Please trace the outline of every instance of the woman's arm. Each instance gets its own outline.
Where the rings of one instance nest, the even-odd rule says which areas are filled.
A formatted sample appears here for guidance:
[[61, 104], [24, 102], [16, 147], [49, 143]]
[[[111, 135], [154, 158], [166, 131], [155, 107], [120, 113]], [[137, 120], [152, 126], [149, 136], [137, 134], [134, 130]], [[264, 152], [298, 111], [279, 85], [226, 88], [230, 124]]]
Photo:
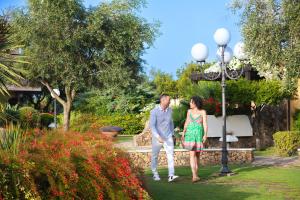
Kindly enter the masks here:
[[189, 111], [188, 109], [187, 114], [184, 126], [183, 134], [185, 134], [187, 127], [189, 119], [189, 117], [190, 109]]
[[202, 114], [203, 118], [203, 122], [204, 134], [203, 138], [205, 142], [206, 138], [207, 139], [208, 128], [207, 121], [207, 115], [205, 110], [203, 110], [203, 116]]

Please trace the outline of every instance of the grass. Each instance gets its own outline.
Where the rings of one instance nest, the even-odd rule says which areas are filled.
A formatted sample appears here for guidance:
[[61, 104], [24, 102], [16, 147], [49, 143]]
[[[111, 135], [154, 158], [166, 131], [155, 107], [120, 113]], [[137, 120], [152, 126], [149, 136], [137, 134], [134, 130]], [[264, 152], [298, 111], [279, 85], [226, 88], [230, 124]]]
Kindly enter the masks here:
[[115, 142], [117, 143], [128, 142], [133, 140], [133, 135], [119, 135], [115, 138]]
[[257, 151], [259, 150], [254, 151], [254, 155], [257, 156], [274, 156], [278, 155], [276, 153], [276, 151], [274, 147], [270, 147], [263, 150], [261, 150]]
[[162, 180], [163, 181], [157, 182], [153, 181], [150, 171], [147, 171], [145, 180], [147, 189], [154, 200], [163, 200], [167, 199], [178, 200], [225, 200], [229, 199], [240, 200], [271, 200], [300, 199], [300, 167], [285, 167], [270, 167], [266, 166], [262, 167], [253, 167], [248, 165], [238, 166], [229, 166], [232, 171], [237, 173], [236, 175], [229, 177], [222, 177], [216, 176], [220, 168], [219, 166], [211, 166], [201, 167], [199, 170], [199, 174], [202, 179], [199, 183], [191, 183], [191, 172], [189, 167], [180, 167], [176, 168], [176, 172], [180, 177], [175, 183], [167, 183], [167, 169], [163, 168], [159, 170]]

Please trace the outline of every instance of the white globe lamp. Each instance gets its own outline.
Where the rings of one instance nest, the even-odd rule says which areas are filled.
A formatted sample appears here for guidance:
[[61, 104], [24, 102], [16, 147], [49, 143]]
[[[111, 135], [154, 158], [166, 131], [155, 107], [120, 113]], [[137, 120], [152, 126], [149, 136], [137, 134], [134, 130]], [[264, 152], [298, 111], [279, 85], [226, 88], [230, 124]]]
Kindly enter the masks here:
[[230, 33], [227, 29], [223, 28], [219, 28], [219, 30], [218, 28], [214, 34], [214, 39], [217, 44], [217, 45], [222, 46], [227, 45], [230, 41], [231, 38]]
[[207, 59], [208, 55], [208, 47], [205, 45], [201, 43], [198, 43], [196, 44], [192, 47], [191, 52], [193, 59], [194, 59], [199, 62], [203, 62]]
[[[233, 53], [231, 48], [230, 47], [226, 47], [224, 51], [224, 63], [229, 63], [231, 60], [233, 56]], [[221, 62], [222, 62], [222, 48], [218, 48], [216, 55], [218, 60]]]

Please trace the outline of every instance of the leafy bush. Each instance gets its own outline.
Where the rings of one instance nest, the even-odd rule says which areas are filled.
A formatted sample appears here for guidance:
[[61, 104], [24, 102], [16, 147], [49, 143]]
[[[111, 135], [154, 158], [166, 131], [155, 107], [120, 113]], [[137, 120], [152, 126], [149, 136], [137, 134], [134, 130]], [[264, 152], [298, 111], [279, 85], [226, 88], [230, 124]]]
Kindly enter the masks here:
[[[235, 114], [236, 110], [235, 111], [234, 107], [239, 106], [238, 110], [244, 109], [245, 113], [243, 114], [248, 114], [250, 109], [250, 104], [252, 100], [257, 106], [266, 105], [276, 105], [282, 101], [282, 100], [291, 96], [291, 92], [287, 91], [282, 82], [278, 80], [266, 80], [252, 81], [241, 78], [237, 80], [227, 80], [226, 83], [227, 84], [226, 91], [226, 99], [228, 104], [228, 111]], [[221, 101], [221, 86], [220, 82], [216, 81], [200, 81], [196, 84], [192, 84], [189, 77], [186, 73], [182, 73], [181, 76], [177, 82], [177, 86], [179, 89], [179, 96], [188, 99], [192, 96], [196, 95], [200, 95], [203, 99], [207, 99], [212, 98], [216, 100]], [[190, 74], [194, 67], [191, 63], [190, 68], [186, 69], [188, 74]]]
[[22, 127], [26, 127], [30, 128], [37, 127], [38, 124], [40, 119], [39, 112], [34, 109], [35, 108], [29, 107], [23, 107], [19, 109], [20, 117], [20, 122], [22, 126]]
[[111, 102], [111, 98], [110, 96], [100, 92], [101, 91], [92, 91], [80, 94], [74, 103], [74, 110], [77, 112], [86, 113], [90, 113], [92, 114], [101, 116], [102, 115], [107, 115], [109, 112], [110, 108], [109, 106]]
[[250, 101], [255, 101], [256, 97], [256, 93], [258, 88], [256, 86], [258, 82], [256, 81], [251, 81], [244, 79], [239, 79], [237, 80], [230, 80], [226, 81], [227, 86], [226, 91], [226, 100], [231, 104], [249, 104], [252, 102]]
[[41, 113], [40, 116], [40, 123], [42, 127], [46, 127], [47, 128], [53, 121], [54, 123], [54, 116], [52, 114], [48, 113]]
[[101, 125], [97, 126], [99, 127], [94, 126], [98, 119], [98, 117], [92, 114], [83, 113], [77, 112], [72, 112], [71, 115], [71, 129], [75, 131], [84, 132], [85, 132], [92, 128], [96, 128], [101, 127]]
[[186, 118], [187, 110], [189, 109], [189, 105], [188, 102], [182, 101], [180, 105], [176, 107], [173, 108], [173, 116], [172, 116], [175, 128], [176, 127], [180, 127], [178, 128], [183, 129]]
[[92, 114], [98, 116], [114, 114], [118, 113], [120, 114], [135, 113], [139, 113], [141, 109], [145, 107], [145, 106], [152, 101], [155, 95], [155, 92], [152, 86], [146, 83], [131, 87], [125, 90], [117, 90], [119, 91], [111, 90], [95, 90], [85, 93], [79, 95], [79, 98], [74, 102], [74, 106], [75, 110], [79, 112]]
[[130, 135], [132, 135], [137, 134], [142, 132], [144, 128], [144, 124], [142, 122], [142, 117], [137, 115], [131, 114], [122, 115], [120, 114], [114, 114], [116, 115], [108, 116], [103, 116], [99, 119], [98, 119], [96, 123], [99, 125], [106, 126], [111, 126], [109, 125], [115, 126], [119, 126], [125, 129], [123, 130], [121, 134]]
[[300, 131], [300, 110], [297, 110], [294, 115], [293, 118], [293, 130], [298, 131]]
[[211, 97], [207, 99], [204, 99], [203, 102], [203, 109], [206, 110], [207, 114], [212, 115], [220, 116], [221, 114], [221, 103], [213, 98]]
[[130, 162], [127, 154], [118, 149], [115, 149], [110, 141], [105, 140], [98, 134], [88, 133], [82, 134], [71, 132], [63, 134], [57, 130], [48, 134], [44, 134], [27, 141], [27, 145], [24, 145], [17, 157], [12, 158], [0, 150], [0, 199], [92, 199], [146, 199], [150, 197], [141, 186], [141, 182], [138, 177], [140, 176], [139, 170], [135, 169]]
[[155, 108], [156, 104], [157, 103], [149, 103], [149, 104], [145, 106], [137, 116], [138, 118], [142, 118], [142, 124], [144, 124], [148, 121], [150, 117], [150, 113], [153, 108]]
[[258, 105], [266, 104], [267, 105], [277, 105], [284, 99], [289, 97], [290, 93], [286, 90], [285, 90], [284, 86], [281, 81], [275, 80], [260, 80], [262, 81], [254, 82], [252, 86], [255, 90], [255, 103]]
[[[99, 127], [100, 128], [104, 126], [118, 126], [123, 128], [125, 130], [121, 132], [121, 134], [132, 135], [137, 134], [142, 132], [144, 128], [143, 117], [142, 115], [127, 114], [121, 115], [123, 114], [118, 114], [103, 116], [98, 116], [91, 114], [76, 112], [72, 112], [71, 115], [70, 127], [72, 131], [85, 132], [91, 130], [95, 131], [99, 131]], [[60, 115], [59, 118], [62, 118], [62, 115]]]
[[275, 146], [276, 151], [279, 155], [284, 156], [290, 156], [294, 155], [297, 151], [297, 148], [300, 147], [300, 132], [296, 131], [290, 131], [292, 132], [285, 131], [283, 132], [278, 132], [273, 135]]

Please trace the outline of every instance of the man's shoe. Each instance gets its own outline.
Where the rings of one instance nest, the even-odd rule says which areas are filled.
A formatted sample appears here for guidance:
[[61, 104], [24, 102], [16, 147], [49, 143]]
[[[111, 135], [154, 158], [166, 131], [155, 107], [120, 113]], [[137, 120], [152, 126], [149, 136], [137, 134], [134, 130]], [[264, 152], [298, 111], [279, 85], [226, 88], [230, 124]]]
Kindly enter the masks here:
[[174, 176], [169, 176], [168, 181], [169, 182], [171, 182], [178, 178], [180, 176], [172, 175]]
[[153, 176], [153, 180], [156, 181], [160, 181], [161, 180], [158, 174], [154, 175]]

